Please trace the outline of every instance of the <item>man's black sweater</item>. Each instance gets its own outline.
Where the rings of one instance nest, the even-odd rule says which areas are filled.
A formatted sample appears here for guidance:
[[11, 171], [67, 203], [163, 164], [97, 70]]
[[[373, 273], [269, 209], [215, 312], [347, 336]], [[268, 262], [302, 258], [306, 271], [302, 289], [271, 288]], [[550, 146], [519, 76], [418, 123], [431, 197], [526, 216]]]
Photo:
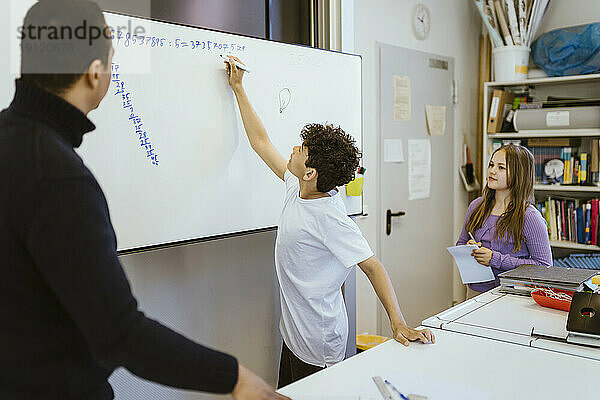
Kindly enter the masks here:
[[18, 79], [15, 97], [9, 108], [0, 113], [0, 277], [0, 399], [105, 400], [114, 396], [107, 379], [115, 368], [123, 366], [138, 376], [173, 387], [220, 393], [230, 393], [237, 381], [238, 364], [235, 358], [199, 345], [150, 319], [140, 312], [116, 253], [116, 241], [104, 195], [96, 180], [73, 149], [81, 145], [83, 134], [96, 128], [83, 113], [61, 98]]

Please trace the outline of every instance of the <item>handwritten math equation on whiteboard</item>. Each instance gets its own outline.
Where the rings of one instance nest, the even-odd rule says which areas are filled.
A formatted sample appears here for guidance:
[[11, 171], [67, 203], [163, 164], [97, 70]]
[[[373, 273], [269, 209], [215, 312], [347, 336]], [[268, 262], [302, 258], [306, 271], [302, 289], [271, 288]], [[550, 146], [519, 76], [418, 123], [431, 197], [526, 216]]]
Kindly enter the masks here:
[[170, 39], [162, 37], [148, 36], [131, 34], [130, 32], [124, 32], [121, 30], [113, 31], [112, 29], [111, 34], [115, 47], [121, 46], [125, 47], [142, 46], [154, 48], [166, 48], [215, 51], [216, 50], [226, 52], [244, 52], [247, 46], [229, 42], [222, 42], [207, 40], [187, 40], [180, 38]]
[[115, 96], [121, 96], [122, 102], [122, 108], [129, 113], [128, 118], [131, 122], [139, 140], [140, 148], [145, 150], [147, 159], [155, 166], [159, 166], [159, 162], [158, 155], [153, 147], [146, 130], [143, 129], [143, 121], [141, 116], [135, 113], [134, 108], [133, 100], [131, 92], [125, 89], [125, 83], [121, 77], [119, 71], [120, 65], [112, 62], [111, 69], [111, 80], [116, 88]]
[[[114, 47], [118, 47], [133, 48], [138, 47], [158, 49], [169, 49], [203, 51], [217, 51], [225, 53], [237, 53], [246, 52], [247, 46], [231, 42], [206, 40], [197, 40], [183, 39], [179, 37], [168, 39], [170, 38], [145, 35], [138, 35], [123, 31], [111, 29], [111, 37]], [[155, 166], [159, 166], [159, 161], [157, 149], [153, 147], [149, 134], [144, 128], [143, 117], [134, 110], [134, 101], [132, 93], [126, 88], [126, 84], [120, 71], [121, 65], [117, 63], [112, 63], [111, 68], [111, 83], [116, 90], [114, 96], [120, 96], [122, 101], [122, 107], [130, 122], [135, 133], [138, 137], [140, 149], [145, 150], [145, 157]]]

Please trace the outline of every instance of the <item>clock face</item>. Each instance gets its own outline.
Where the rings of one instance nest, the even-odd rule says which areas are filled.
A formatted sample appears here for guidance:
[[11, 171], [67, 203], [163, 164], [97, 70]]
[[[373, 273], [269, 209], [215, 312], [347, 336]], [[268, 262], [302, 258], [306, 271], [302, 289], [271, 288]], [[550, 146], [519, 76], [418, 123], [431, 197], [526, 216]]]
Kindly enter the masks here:
[[413, 31], [416, 38], [420, 40], [424, 40], [428, 36], [430, 29], [431, 25], [431, 21], [429, 9], [423, 4], [416, 4], [413, 14]]

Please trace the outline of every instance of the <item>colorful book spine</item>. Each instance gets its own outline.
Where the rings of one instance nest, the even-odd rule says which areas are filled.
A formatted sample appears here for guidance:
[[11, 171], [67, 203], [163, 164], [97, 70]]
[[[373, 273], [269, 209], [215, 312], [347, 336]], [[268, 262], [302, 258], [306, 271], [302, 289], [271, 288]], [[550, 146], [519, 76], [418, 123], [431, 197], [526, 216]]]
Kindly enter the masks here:
[[551, 200], [550, 202], [551, 214], [551, 240], [558, 240], [558, 236], [556, 212], [556, 204], [555, 200]]
[[593, 185], [594, 184], [598, 183], [600, 177], [599, 174], [599, 143], [600, 143], [598, 139], [592, 139], [592, 147], [590, 167], [590, 174], [591, 172], [590, 181]]
[[587, 181], [587, 170], [588, 166], [587, 159], [587, 153], [581, 153], [580, 156], [580, 166], [579, 183], [586, 183]]
[[591, 244], [590, 233], [591, 233], [590, 228], [591, 230], [591, 203], [589, 202], [585, 204], [585, 222], [584, 243], [587, 244]]
[[584, 224], [583, 207], [581, 206], [577, 208], [576, 212], [577, 216], [576, 220], [577, 226], [577, 242], [580, 243], [584, 243]]
[[561, 229], [562, 234], [561, 239], [563, 240], [567, 240], [568, 238], [568, 233], [565, 215], [565, 203], [567, 203], [563, 200], [564, 201], [560, 201], [561, 219], [562, 231]]
[[597, 231], [598, 223], [597, 225], [598, 215], [598, 207], [599, 203], [598, 199], [592, 199], [591, 202], [591, 225], [590, 223], [591, 229], [591, 244], [596, 246], [597, 242]]

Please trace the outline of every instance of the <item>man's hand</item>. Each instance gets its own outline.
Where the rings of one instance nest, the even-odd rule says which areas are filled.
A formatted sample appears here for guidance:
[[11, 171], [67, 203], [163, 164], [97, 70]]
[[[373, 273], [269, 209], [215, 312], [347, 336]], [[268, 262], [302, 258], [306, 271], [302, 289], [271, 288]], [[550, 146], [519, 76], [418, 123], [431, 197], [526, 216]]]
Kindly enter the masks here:
[[492, 250], [485, 247], [478, 247], [480, 248], [474, 250], [471, 254], [479, 264], [486, 266], [489, 266], [493, 254]]
[[228, 57], [229, 61], [224, 61], [227, 71], [229, 78], [228, 80], [230, 85], [234, 91], [243, 88], [242, 82], [244, 71], [237, 67], [234, 61], [244, 64], [239, 58], [229, 55]]
[[242, 365], [238, 363], [238, 379], [231, 396], [236, 400], [291, 400], [291, 399], [275, 392], [273, 388], [268, 385], [259, 377], [254, 374]]
[[394, 339], [399, 342], [408, 347], [410, 341], [420, 340], [423, 343], [435, 343], [435, 337], [433, 333], [428, 329], [419, 330], [411, 328], [406, 325], [400, 324], [392, 327]]

